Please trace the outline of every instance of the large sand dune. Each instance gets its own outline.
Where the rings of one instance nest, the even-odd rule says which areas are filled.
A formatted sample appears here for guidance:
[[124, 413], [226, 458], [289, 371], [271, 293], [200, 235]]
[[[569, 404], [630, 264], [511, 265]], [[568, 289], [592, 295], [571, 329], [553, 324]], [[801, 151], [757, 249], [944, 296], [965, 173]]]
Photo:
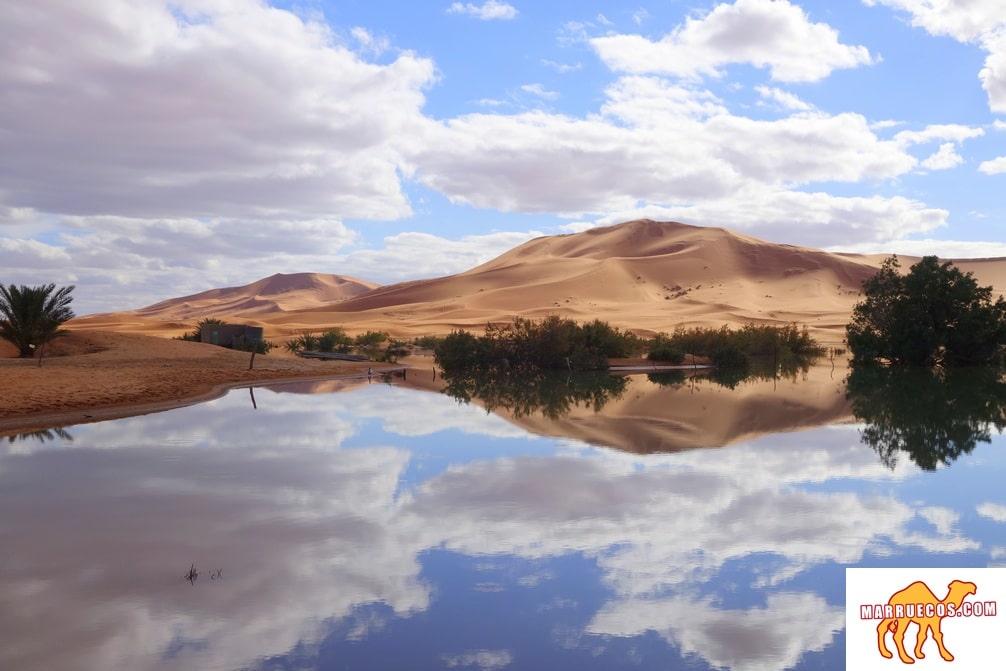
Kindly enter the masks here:
[[[528, 242], [476, 268], [452, 276], [381, 286], [341, 276], [312, 274], [276, 275], [245, 286], [211, 290], [197, 295], [165, 300], [149, 307], [76, 319], [69, 326], [174, 335], [191, 329], [200, 318], [212, 317], [264, 326], [270, 339], [339, 325], [352, 333], [379, 329], [400, 337], [445, 333], [457, 328], [480, 331], [487, 323], [509, 321], [518, 315], [535, 319], [554, 314], [582, 321], [598, 318], [642, 334], [673, 330], [677, 326], [714, 326], [753, 323], [806, 325], [820, 340], [839, 343], [864, 280], [876, 272], [884, 257], [830, 253], [810, 248], [768, 242], [718, 228], [641, 220], [574, 234], [542, 237]], [[960, 268], [974, 272], [980, 283], [1006, 291], [1006, 260], [1000, 259], [956, 261]], [[902, 261], [906, 268], [918, 259], [906, 257]]]

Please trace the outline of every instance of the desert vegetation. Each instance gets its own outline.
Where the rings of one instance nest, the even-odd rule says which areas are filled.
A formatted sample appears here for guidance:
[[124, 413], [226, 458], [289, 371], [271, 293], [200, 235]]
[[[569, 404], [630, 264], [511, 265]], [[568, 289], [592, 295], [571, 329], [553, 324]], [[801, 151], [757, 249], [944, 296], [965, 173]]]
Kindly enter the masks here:
[[400, 357], [407, 355], [411, 349], [408, 343], [390, 336], [387, 332], [370, 330], [352, 337], [342, 327], [332, 327], [320, 333], [306, 332], [286, 342], [286, 349], [292, 353], [311, 352], [350, 354], [355, 353], [375, 361], [394, 362]]
[[681, 364], [686, 354], [707, 358], [719, 369], [747, 369], [753, 360], [760, 359], [783, 363], [820, 356], [825, 351], [815, 339], [811, 337], [806, 327], [800, 328], [794, 324], [781, 327], [764, 325], [746, 324], [738, 330], [725, 326], [718, 329], [710, 328], [677, 328], [673, 334], [659, 333], [647, 343], [647, 359]]
[[936, 256], [926, 256], [902, 275], [896, 255], [885, 260], [879, 271], [864, 283], [861, 301], [854, 306], [852, 320], [846, 332], [854, 364], [879, 363], [902, 366], [928, 366], [978, 364], [1002, 360], [1006, 334], [1006, 299], [992, 300], [992, 286], [980, 287], [971, 273], [963, 273], [950, 262], [940, 263]]
[[551, 316], [539, 322], [518, 317], [511, 324], [489, 324], [482, 337], [463, 330], [454, 331], [449, 336], [431, 343], [437, 362], [448, 375], [460, 371], [503, 372], [550, 370], [598, 370], [607, 368], [609, 359], [631, 357], [644, 352], [649, 360], [678, 364], [689, 354], [706, 358], [720, 369], [747, 370], [753, 358], [759, 357], [778, 362], [821, 355], [825, 351], [809, 334], [806, 328], [789, 325], [784, 327], [747, 325], [739, 329], [721, 328], [677, 328], [673, 334], [660, 333], [648, 340], [598, 320], [581, 325], [572, 320]]
[[466, 371], [497, 372], [524, 372], [555, 369], [566, 370], [597, 370], [607, 368], [609, 358], [630, 356], [638, 350], [641, 341], [634, 334], [617, 329], [598, 319], [582, 326], [573, 320], [552, 315], [540, 321], [517, 317], [513, 322], [504, 324], [489, 324], [481, 337], [464, 330], [455, 331], [435, 344], [434, 351], [436, 362], [448, 374]]
[[8, 286], [0, 285], [0, 338], [7, 340], [17, 347], [20, 357], [30, 358], [35, 355], [37, 348], [40, 362], [44, 348], [47, 343], [66, 332], [61, 327], [67, 321], [73, 318], [74, 314], [71, 308], [73, 285], [56, 288], [55, 284], [35, 286], [17, 285], [12, 284]]

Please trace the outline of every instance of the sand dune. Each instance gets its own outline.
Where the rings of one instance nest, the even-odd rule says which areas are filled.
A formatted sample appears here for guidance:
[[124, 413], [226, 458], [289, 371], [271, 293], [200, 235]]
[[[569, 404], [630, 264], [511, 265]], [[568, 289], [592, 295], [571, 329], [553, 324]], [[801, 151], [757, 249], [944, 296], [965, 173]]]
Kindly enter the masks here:
[[833, 254], [813, 249], [770, 243], [720, 229], [641, 220], [571, 235], [550, 236], [532, 240], [487, 263], [457, 275], [382, 287], [335, 305], [288, 311], [267, 320], [279, 331], [293, 332], [335, 322], [351, 329], [376, 328], [403, 335], [447, 332], [454, 328], [481, 329], [487, 322], [506, 321], [517, 315], [538, 319], [553, 313], [580, 321], [601, 318], [616, 326], [644, 333], [673, 330], [678, 324], [715, 326], [751, 322], [781, 324], [800, 322], [831, 340], [839, 340], [863, 281], [879, 268], [879, 258]]
[[183, 297], [169, 299], [143, 308], [84, 316], [69, 323], [70, 328], [102, 329], [143, 333], [176, 335], [189, 330], [199, 321], [205, 318], [219, 318], [227, 321], [266, 326], [275, 315], [288, 311], [330, 306], [376, 288], [377, 284], [346, 276], [312, 273], [274, 274], [244, 286], [214, 289]]
[[[518, 315], [538, 319], [554, 314], [584, 322], [598, 317], [616, 326], [646, 335], [682, 326], [714, 326], [753, 323], [806, 325], [816, 337], [827, 343], [840, 343], [863, 281], [876, 272], [885, 257], [830, 253], [810, 248], [768, 242], [719, 228], [641, 220], [569, 235], [546, 236], [528, 242], [480, 266], [452, 276], [381, 286], [348, 277], [305, 273], [273, 276], [242, 287], [217, 289], [133, 310], [81, 317], [69, 323], [72, 328], [175, 335], [191, 329], [200, 318], [212, 317], [264, 326], [267, 337], [281, 341], [288, 336], [338, 325], [353, 333], [379, 329], [400, 337], [445, 333], [458, 328], [480, 331], [489, 322], [508, 322]], [[1006, 290], [1006, 259], [985, 259], [956, 261], [957, 265], [1000, 293]], [[902, 266], [908, 268], [917, 258], [903, 257]]]

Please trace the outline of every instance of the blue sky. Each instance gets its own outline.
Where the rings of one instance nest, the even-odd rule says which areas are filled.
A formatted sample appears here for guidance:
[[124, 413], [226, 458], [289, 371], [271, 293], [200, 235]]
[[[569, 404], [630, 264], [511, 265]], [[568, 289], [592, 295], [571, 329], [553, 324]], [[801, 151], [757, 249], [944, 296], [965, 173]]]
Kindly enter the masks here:
[[731, 229], [768, 240], [834, 250], [962, 257], [1005, 256], [1006, 116], [1006, 0], [851, 0], [844, 2], [771, 0], [607, 2], [323, 0], [40, 0], [0, 4], [0, 282], [74, 284], [77, 314], [131, 308], [215, 287], [243, 284], [276, 272], [330, 272], [386, 283], [465, 271], [531, 238], [646, 217]]

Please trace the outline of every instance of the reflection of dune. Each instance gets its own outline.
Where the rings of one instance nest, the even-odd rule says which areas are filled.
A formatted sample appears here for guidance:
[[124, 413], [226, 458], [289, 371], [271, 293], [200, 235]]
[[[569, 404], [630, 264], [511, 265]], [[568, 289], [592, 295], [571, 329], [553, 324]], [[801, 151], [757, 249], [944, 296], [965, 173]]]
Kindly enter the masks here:
[[[629, 384], [622, 396], [605, 405], [602, 412], [595, 412], [592, 407], [574, 407], [568, 416], [558, 419], [549, 419], [539, 414], [517, 417], [506, 409], [496, 408], [492, 412], [526, 430], [541, 435], [567, 438], [635, 453], [667, 452], [704, 447], [719, 447], [770, 434], [803, 430], [855, 420], [845, 394], [846, 367], [840, 363], [834, 369], [828, 362], [812, 367], [796, 380], [750, 380], [742, 382], [734, 389], [725, 388], [703, 378], [687, 379], [678, 386], [662, 387], [642, 374], [631, 375]], [[408, 361], [414, 368], [405, 379], [409, 387], [440, 393], [443, 386], [433, 380], [429, 362], [416, 357]], [[472, 403], [481, 404], [477, 397]]]

